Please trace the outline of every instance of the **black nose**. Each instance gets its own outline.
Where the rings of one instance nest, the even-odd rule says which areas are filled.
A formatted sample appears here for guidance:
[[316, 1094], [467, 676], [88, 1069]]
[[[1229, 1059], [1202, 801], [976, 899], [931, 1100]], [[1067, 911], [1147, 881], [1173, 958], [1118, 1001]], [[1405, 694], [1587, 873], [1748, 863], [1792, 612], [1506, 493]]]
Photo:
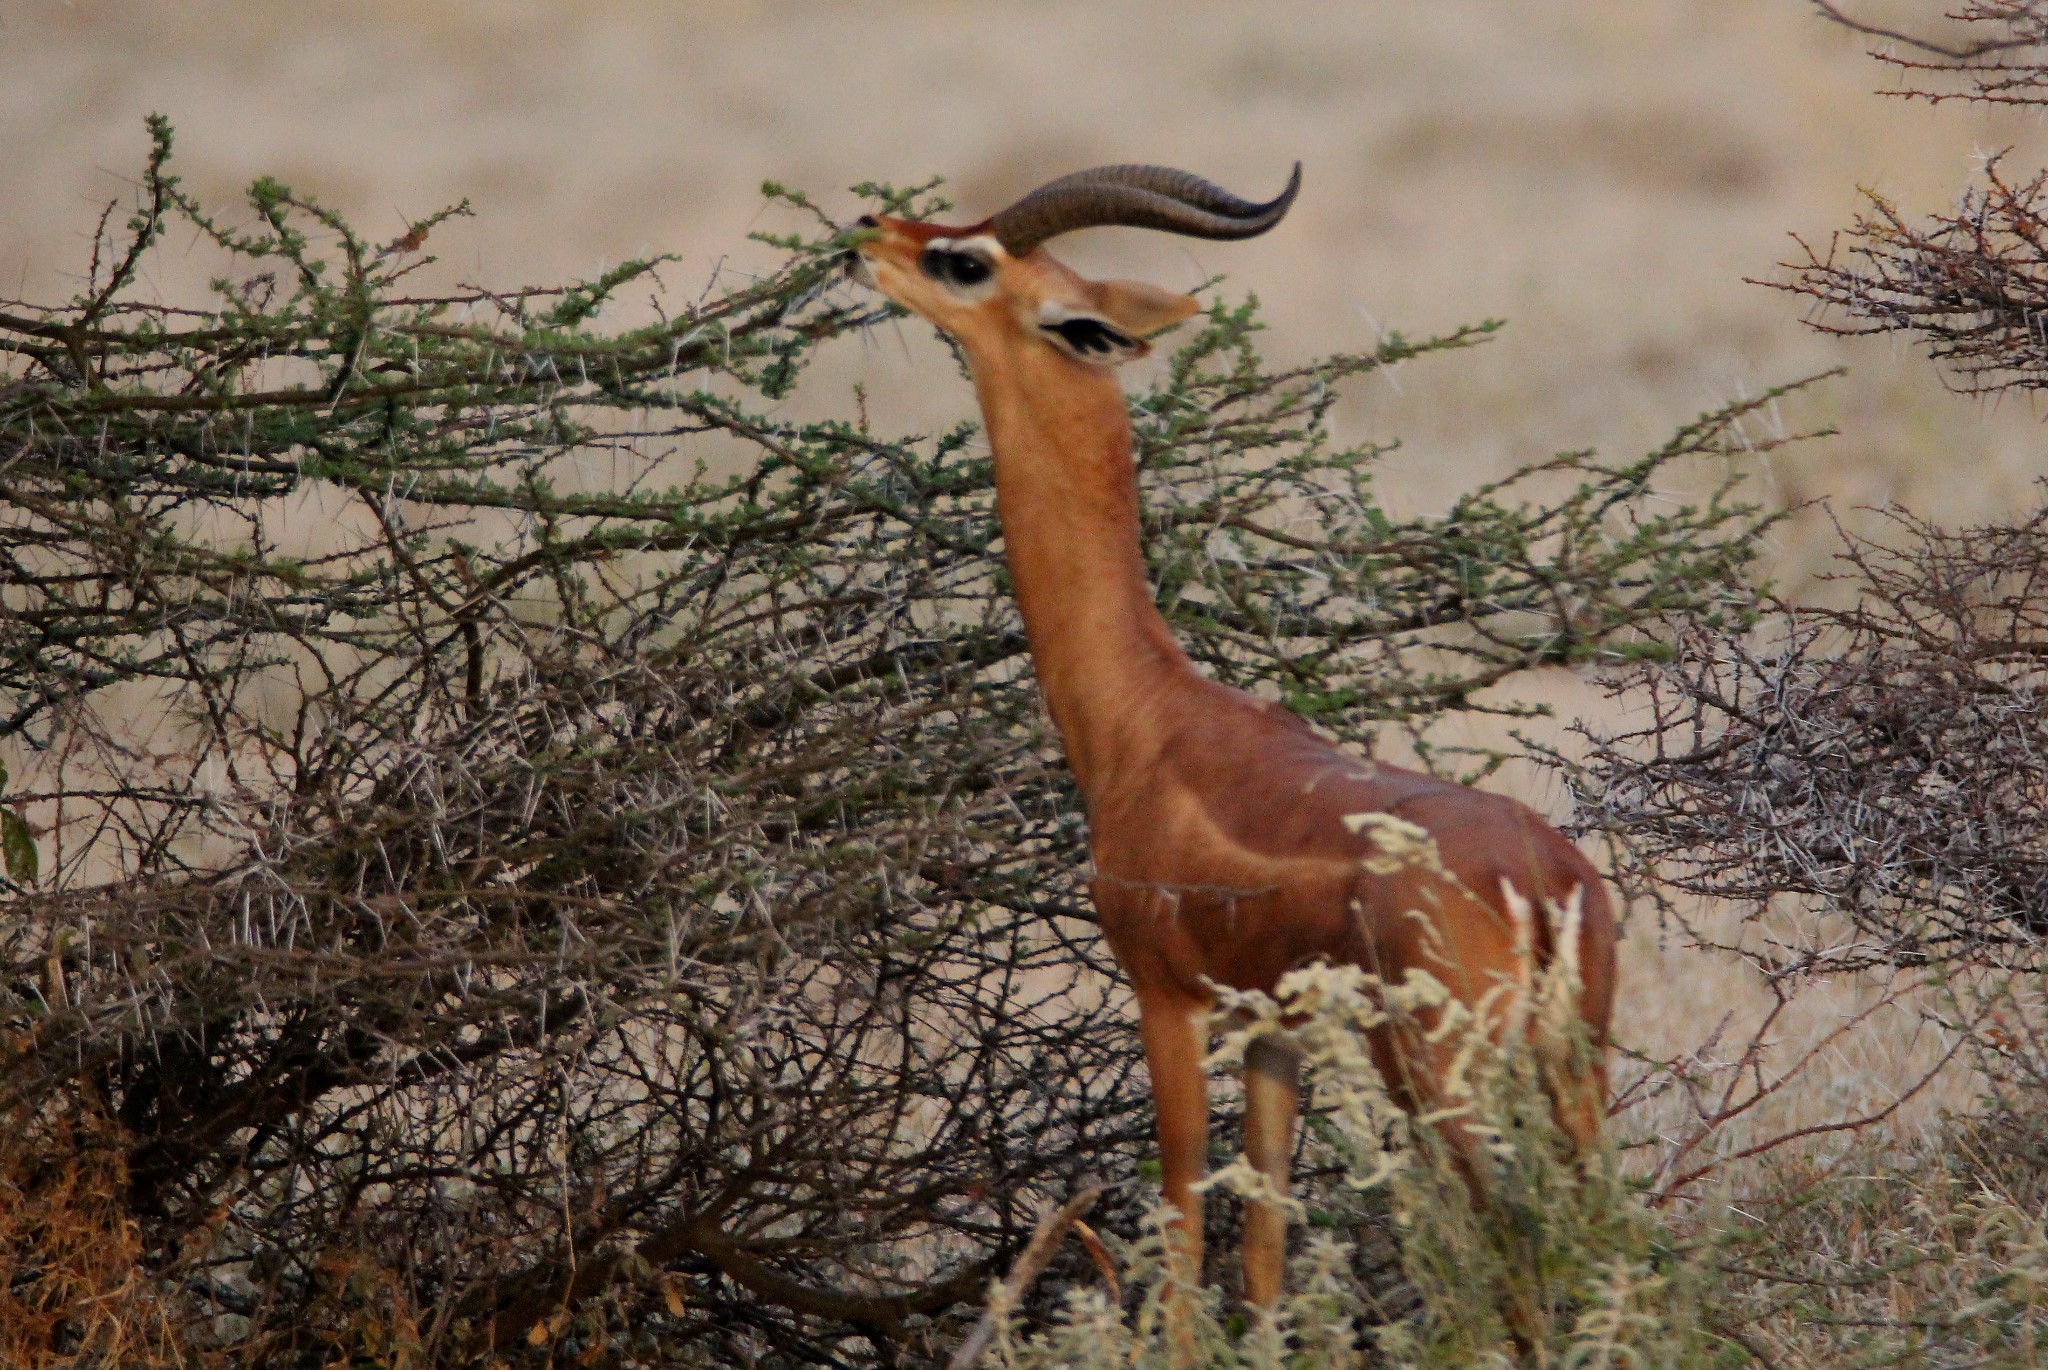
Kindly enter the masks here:
[[875, 216], [865, 214], [856, 219], [854, 227], [864, 229], [879, 228], [879, 221]]

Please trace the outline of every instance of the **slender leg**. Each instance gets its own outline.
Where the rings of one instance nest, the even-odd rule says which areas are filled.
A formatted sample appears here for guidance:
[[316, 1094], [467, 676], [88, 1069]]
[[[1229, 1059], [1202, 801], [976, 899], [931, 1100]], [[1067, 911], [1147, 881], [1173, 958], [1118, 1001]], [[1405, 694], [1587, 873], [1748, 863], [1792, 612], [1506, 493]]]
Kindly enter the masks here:
[[[1140, 999], [1140, 1029], [1153, 1089], [1165, 1196], [1178, 1209], [1177, 1240], [1169, 1242], [1169, 1256], [1184, 1287], [1199, 1287], [1203, 1280], [1203, 1221], [1201, 1195], [1193, 1188], [1205, 1172], [1207, 1135], [1207, 1089], [1203, 1070], [1205, 1010], [1202, 1004], [1177, 996]], [[1204, 1363], [1186, 1300], [1174, 1293], [1163, 1306], [1165, 1329], [1174, 1365], [1192, 1370]]]
[[1207, 1090], [1202, 1065], [1204, 1053], [1204, 1008], [1198, 1003], [1180, 997], [1140, 1000], [1140, 1030], [1154, 1097], [1165, 1197], [1179, 1211], [1179, 1247], [1190, 1282], [1201, 1281], [1203, 1236], [1201, 1196], [1192, 1188], [1205, 1173], [1207, 1134]]
[[[1300, 1101], [1300, 1053], [1291, 1046], [1267, 1036], [1252, 1043], [1246, 1050], [1244, 1085], [1245, 1089], [1244, 1142], [1246, 1157], [1265, 1177], [1277, 1195], [1285, 1196], [1289, 1187], [1295, 1127]], [[1285, 1210], [1277, 1203], [1252, 1201], [1245, 1212], [1242, 1258], [1246, 1301], [1257, 1307], [1271, 1309], [1282, 1293], [1286, 1234]]]

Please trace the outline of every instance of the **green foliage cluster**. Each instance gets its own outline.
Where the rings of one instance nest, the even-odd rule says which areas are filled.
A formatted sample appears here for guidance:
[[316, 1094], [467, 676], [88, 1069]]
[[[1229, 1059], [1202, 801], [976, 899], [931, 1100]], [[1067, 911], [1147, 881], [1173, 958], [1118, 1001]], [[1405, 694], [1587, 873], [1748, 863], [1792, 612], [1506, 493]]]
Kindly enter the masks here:
[[[257, 182], [240, 223], [193, 201], [170, 172], [171, 130], [159, 120], [134, 217], [101, 235], [83, 290], [59, 307], [0, 302], [0, 734], [11, 767], [0, 954], [0, 1106], [17, 1153], [89, 1137], [93, 1174], [119, 1176], [119, 1231], [188, 1364], [322, 1364], [340, 1355], [415, 1365], [611, 1357], [647, 1364], [926, 1362], [1027, 1234], [1038, 1201], [1085, 1174], [1130, 1175], [1148, 1148], [1149, 1116], [1126, 1008], [1088, 918], [1081, 816], [1037, 706], [1000, 563], [987, 454], [968, 425], [933, 434], [873, 432], [854, 396], [835, 419], [789, 417], [808, 362], [886, 316], [841, 281], [845, 240], [827, 220], [775, 240], [777, 268], [678, 302], [645, 260], [564, 289], [411, 291], [459, 205], [380, 245], [275, 181]], [[1428, 723], [1524, 668], [1653, 654], [1661, 622], [1736, 614], [1762, 514], [1722, 492], [1690, 505], [1658, 497], [1667, 472], [1764, 447], [1742, 424], [1774, 394], [1707, 416], [1640, 461], [1567, 455], [1470, 494], [1442, 515], [1394, 519], [1372, 497], [1378, 447], [1337, 445], [1325, 421], [1342, 381], [1483, 338], [1487, 326], [1276, 370], [1259, 358], [1255, 307], [1218, 300], [1133, 404], [1160, 600], [1196, 657], [1221, 678], [1286, 700], [1348, 743]], [[197, 305], [152, 299], [144, 266], [174, 228], [219, 256], [212, 296]], [[1144, 1202], [1131, 1193], [1104, 1226], [1135, 1236]], [[50, 1356], [80, 1351], [81, 1324], [58, 1317]], [[883, 208], [923, 212], [918, 194], [865, 188]], [[644, 289], [651, 322], [608, 325]]]

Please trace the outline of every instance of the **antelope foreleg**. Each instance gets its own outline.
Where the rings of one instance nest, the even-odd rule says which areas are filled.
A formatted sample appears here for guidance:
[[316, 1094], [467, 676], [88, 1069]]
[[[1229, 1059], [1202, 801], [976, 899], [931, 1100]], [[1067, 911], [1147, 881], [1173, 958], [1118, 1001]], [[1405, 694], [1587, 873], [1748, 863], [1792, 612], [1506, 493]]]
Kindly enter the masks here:
[[1163, 1189], [1168, 1202], [1178, 1211], [1177, 1240], [1173, 1243], [1186, 1262], [1186, 1276], [1192, 1283], [1200, 1283], [1203, 1251], [1202, 1199], [1196, 1187], [1206, 1170], [1207, 1124], [1207, 1091], [1204, 1070], [1206, 1009], [1198, 1003], [1180, 999], [1140, 1001], [1140, 1030], [1154, 1097]]

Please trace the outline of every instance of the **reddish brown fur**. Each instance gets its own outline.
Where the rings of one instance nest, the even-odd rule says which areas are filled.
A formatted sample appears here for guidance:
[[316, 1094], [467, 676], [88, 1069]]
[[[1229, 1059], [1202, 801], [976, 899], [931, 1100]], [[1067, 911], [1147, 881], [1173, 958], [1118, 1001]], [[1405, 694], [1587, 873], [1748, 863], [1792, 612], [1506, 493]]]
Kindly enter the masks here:
[[[1212, 983], [1269, 992], [1286, 970], [1317, 959], [1361, 965], [1394, 982], [1425, 969], [1471, 1005], [1500, 983], [1527, 984], [1530, 973], [1501, 890], [1505, 879], [1538, 906], [1580, 899], [1581, 1012], [1597, 1051], [1590, 1074], [1556, 1082], [1559, 1121], [1583, 1144], [1596, 1133], [1605, 1108], [1604, 1049], [1614, 986], [1613, 918], [1599, 876], [1573, 844], [1517, 802], [1339, 751], [1286, 711], [1200, 676], [1154, 607], [1140, 552], [1131, 438], [1122, 391], [1108, 368], [1071, 357], [1035, 327], [1041, 305], [1093, 311], [1135, 335], [1179, 321], [1195, 303], [1149, 286], [1084, 281], [1039, 249], [1018, 260], [979, 239], [997, 267], [991, 290], [971, 300], [918, 271], [916, 254], [933, 239], [978, 232], [887, 218], [862, 253], [881, 290], [954, 336], [966, 352], [993, 449], [1006, 552], [1041, 685], [1088, 807], [1100, 924], [1136, 995], [1157, 1108], [1166, 1194], [1185, 1216], [1181, 1240], [1200, 1268], [1200, 1197], [1207, 1129], [1203, 1027]], [[1268, 1048], [1247, 1071], [1246, 1153], [1284, 1190], [1298, 1096], [1291, 1060]], [[1342, 821], [1359, 812], [1387, 812], [1429, 831], [1453, 880], [1415, 869], [1374, 876], [1360, 864], [1378, 849]], [[1262, 1306], [1278, 1298], [1284, 1229], [1279, 1209], [1261, 1203], [1246, 1215], [1246, 1294]], [[1413, 1103], [1428, 1099], [1439, 1069], [1427, 1048], [1386, 1035], [1371, 1044], [1385, 1077]]]

